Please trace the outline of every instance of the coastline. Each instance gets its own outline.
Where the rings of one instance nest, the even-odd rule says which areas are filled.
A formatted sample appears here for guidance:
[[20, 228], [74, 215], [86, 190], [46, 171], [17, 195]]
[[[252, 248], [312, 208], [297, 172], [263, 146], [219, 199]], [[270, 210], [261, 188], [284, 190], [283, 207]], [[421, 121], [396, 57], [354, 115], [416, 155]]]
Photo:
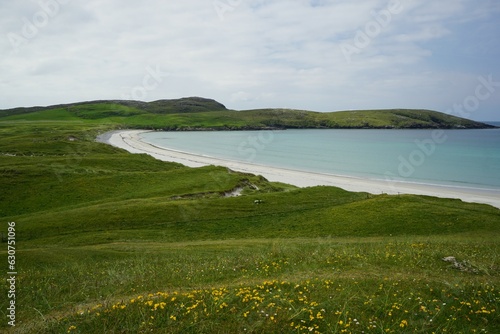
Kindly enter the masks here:
[[401, 182], [393, 182], [327, 174], [309, 172], [266, 166], [243, 162], [233, 161], [199, 155], [163, 148], [141, 141], [140, 134], [150, 131], [142, 130], [119, 130], [100, 135], [96, 140], [125, 150], [131, 153], [146, 153], [159, 160], [179, 163], [189, 167], [200, 167], [210, 165], [224, 166], [235, 171], [260, 175], [270, 181], [290, 184], [300, 187], [306, 187], [323, 185], [339, 187], [348, 191], [359, 192], [367, 192], [373, 194], [409, 194], [460, 199], [465, 202], [488, 204], [500, 209], [500, 191], [483, 189]]

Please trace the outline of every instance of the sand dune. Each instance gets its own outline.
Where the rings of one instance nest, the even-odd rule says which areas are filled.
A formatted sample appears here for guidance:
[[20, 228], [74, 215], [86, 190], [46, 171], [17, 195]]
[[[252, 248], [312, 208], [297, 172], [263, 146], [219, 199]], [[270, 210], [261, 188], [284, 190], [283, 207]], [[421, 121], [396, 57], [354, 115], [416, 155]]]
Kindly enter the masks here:
[[357, 178], [318, 173], [300, 171], [282, 168], [271, 167], [243, 162], [232, 161], [182, 152], [158, 147], [141, 141], [140, 134], [147, 131], [139, 130], [122, 130], [101, 135], [98, 140], [126, 150], [132, 153], [146, 153], [160, 160], [180, 163], [190, 167], [199, 167], [209, 165], [224, 166], [236, 171], [250, 173], [263, 176], [270, 181], [281, 182], [301, 187], [323, 185], [339, 187], [349, 191], [364, 192], [375, 194], [385, 193], [390, 194], [408, 194], [425, 195], [446, 198], [456, 198], [467, 202], [484, 203], [500, 208], [500, 190], [493, 190], [425, 184], [398, 182]]

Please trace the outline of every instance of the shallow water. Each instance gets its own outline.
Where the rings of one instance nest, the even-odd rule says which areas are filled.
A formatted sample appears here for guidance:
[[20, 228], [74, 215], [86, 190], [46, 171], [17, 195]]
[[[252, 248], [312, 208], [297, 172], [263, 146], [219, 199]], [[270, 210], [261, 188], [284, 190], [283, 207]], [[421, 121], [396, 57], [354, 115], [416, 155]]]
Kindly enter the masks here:
[[150, 132], [141, 135], [145, 141], [157, 146], [208, 156], [272, 166], [300, 170], [384, 180], [397, 180], [409, 182], [453, 185], [463, 187], [500, 189], [500, 129], [482, 130], [347, 130], [329, 129], [325, 130], [246, 131], [188, 132]]

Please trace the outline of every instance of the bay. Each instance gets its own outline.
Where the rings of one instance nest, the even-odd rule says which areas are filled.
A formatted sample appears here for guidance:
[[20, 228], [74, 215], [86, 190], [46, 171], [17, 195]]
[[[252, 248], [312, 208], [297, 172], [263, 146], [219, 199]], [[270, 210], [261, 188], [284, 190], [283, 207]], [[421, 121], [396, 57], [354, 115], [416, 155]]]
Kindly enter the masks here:
[[433, 184], [440, 184], [464, 187], [492, 189], [500, 189], [500, 129], [475, 130], [353, 130], [324, 129], [320, 130], [246, 131], [153, 132], [141, 134], [144, 141], [156, 146], [205, 156], [269, 166], [305, 171], [363, 178]]

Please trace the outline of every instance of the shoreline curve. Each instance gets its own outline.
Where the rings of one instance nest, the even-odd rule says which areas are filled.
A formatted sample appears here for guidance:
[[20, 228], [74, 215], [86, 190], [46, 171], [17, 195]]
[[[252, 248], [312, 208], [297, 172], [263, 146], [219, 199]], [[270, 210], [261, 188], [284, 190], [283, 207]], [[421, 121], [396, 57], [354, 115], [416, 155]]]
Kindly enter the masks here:
[[500, 209], [500, 190], [472, 188], [404, 182], [391, 182], [387, 181], [302, 171], [229, 160], [195, 154], [156, 146], [142, 141], [139, 135], [151, 131], [145, 130], [120, 130], [105, 133], [97, 137], [96, 141], [114, 146], [125, 150], [131, 153], [137, 153], [148, 154], [157, 159], [164, 161], [180, 163], [186, 166], [195, 168], [210, 165], [223, 166], [235, 171], [260, 175], [273, 182], [280, 182], [300, 187], [321, 186], [333, 186], [355, 192], [367, 192], [373, 194], [380, 194], [384, 193], [393, 195], [404, 194], [422, 195], [435, 197], [459, 199], [465, 202], [488, 204]]

